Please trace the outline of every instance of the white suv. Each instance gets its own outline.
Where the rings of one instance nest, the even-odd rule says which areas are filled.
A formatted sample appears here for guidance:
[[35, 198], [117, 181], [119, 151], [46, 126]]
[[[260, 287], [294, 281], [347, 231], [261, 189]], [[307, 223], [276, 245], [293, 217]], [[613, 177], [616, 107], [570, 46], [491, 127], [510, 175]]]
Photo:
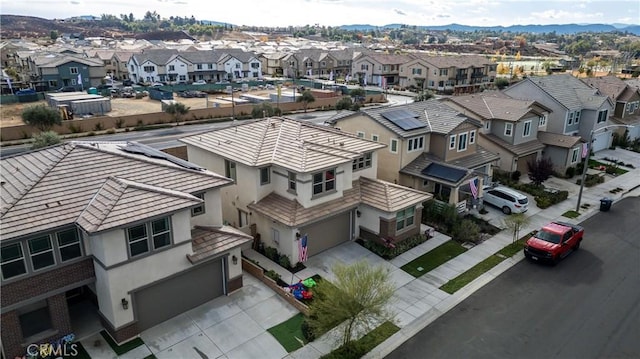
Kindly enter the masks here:
[[484, 187], [483, 190], [484, 191], [483, 202], [490, 204], [499, 208], [506, 214], [517, 213], [525, 213], [528, 209], [528, 198], [523, 194], [506, 187]]

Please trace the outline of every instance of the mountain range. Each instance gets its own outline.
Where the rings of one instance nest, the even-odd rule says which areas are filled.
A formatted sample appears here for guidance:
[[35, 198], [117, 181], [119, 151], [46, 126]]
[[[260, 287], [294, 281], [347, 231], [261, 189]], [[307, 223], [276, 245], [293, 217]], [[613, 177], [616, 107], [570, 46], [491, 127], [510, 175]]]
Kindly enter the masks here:
[[[584, 32], [612, 32], [616, 31], [623, 32], [628, 32], [636, 35], [640, 35], [640, 25], [614, 24], [565, 24], [543, 25], [514, 25], [505, 27], [503, 26], [492, 26], [488, 27], [463, 25], [455, 24], [432, 26], [417, 26], [417, 28], [424, 30], [431, 30], [442, 31], [446, 30], [475, 32], [473, 31], [493, 31], [523, 33], [550, 33], [554, 32], [558, 34], [570, 34]], [[366, 24], [355, 24], [351, 25], [344, 25], [340, 26], [341, 29], [353, 31], [369, 31], [379, 29], [397, 29], [408, 26], [414, 27], [410, 25], [396, 24], [390, 24], [382, 26], [377, 26]]]

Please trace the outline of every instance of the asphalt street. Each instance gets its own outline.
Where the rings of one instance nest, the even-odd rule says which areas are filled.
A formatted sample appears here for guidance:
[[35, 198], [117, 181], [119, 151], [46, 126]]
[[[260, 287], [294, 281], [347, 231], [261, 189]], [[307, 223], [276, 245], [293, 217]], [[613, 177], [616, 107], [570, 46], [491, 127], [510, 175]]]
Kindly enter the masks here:
[[580, 250], [571, 254], [555, 267], [523, 260], [438, 319], [389, 355], [387, 358], [632, 358], [640, 358], [640, 220], [640, 197], [629, 197], [615, 204], [609, 212], [601, 212], [581, 224], [585, 227], [585, 236]]

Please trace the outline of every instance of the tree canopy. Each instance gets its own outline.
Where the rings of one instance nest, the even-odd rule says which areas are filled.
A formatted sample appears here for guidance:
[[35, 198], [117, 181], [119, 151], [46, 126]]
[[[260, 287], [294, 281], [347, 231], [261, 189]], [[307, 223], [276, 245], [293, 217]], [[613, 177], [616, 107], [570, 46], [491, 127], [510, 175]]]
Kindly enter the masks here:
[[315, 101], [315, 98], [309, 89], [302, 92], [302, 94], [295, 100], [298, 102], [302, 102], [303, 104], [305, 114], [306, 112], [309, 104]]
[[183, 104], [184, 103], [175, 102], [165, 107], [165, 112], [171, 114], [174, 118], [176, 125], [181, 120], [182, 116], [188, 113], [190, 108]]
[[35, 127], [42, 132], [48, 131], [55, 125], [61, 125], [62, 119], [60, 112], [44, 105], [39, 105], [35, 106], [27, 107], [22, 113], [22, 118], [24, 122], [28, 125]]

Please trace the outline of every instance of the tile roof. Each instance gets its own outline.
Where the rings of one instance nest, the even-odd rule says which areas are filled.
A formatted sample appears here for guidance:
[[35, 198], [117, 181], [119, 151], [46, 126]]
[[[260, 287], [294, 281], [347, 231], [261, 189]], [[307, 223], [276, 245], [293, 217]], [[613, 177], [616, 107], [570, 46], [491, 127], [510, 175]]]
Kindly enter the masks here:
[[166, 189], [164, 194], [153, 197], [164, 200], [169, 190], [181, 192], [185, 194], [195, 193], [232, 183], [232, 180], [205, 170], [189, 169], [168, 161], [123, 152], [120, 148], [124, 147], [125, 142], [104, 143], [72, 142], [0, 159], [1, 171], [0, 175], [2, 190], [0, 215], [2, 241], [29, 234], [75, 223], [99, 191], [103, 189], [101, 196], [108, 196], [110, 192], [115, 193], [113, 188], [102, 188], [107, 178], [112, 177], [141, 184]]
[[148, 218], [192, 207], [201, 204], [202, 200], [189, 194], [113, 177], [108, 177], [96, 194], [78, 217], [76, 223], [88, 233], [93, 233], [115, 228]]
[[[529, 77], [522, 82], [529, 81], [555, 99], [568, 109], [577, 109], [581, 108], [598, 109], [608, 98], [598, 94], [596, 89], [592, 88], [572, 75], [566, 74], [559, 74], [539, 77], [535, 76]], [[509, 95], [509, 87], [504, 91]], [[519, 83], [512, 86], [517, 86], [521, 83]]]
[[163, 65], [167, 63], [172, 57], [178, 54], [178, 50], [158, 49], [149, 49], [139, 53], [133, 54], [132, 58], [133, 57], [139, 65], [143, 64], [144, 62], [149, 61], [157, 65]]
[[538, 134], [538, 138], [544, 145], [566, 148], [571, 148], [575, 147], [577, 143], [581, 142], [581, 136], [572, 136], [554, 133], [544, 131], [540, 131]]
[[377, 150], [386, 147], [386, 145], [358, 137], [354, 135], [326, 126], [315, 125], [309, 122], [280, 117], [274, 117], [260, 120], [238, 122], [238, 124], [183, 138], [180, 141], [216, 154], [230, 160], [254, 167], [269, 165], [276, 165], [300, 173], [306, 173], [349, 162], [365, 153]]
[[501, 158], [496, 154], [489, 151], [482, 147], [477, 145], [476, 152], [466, 156], [445, 162], [448, 164], [451, 164], [460, 167], [471, 169], [499, 160]]
[[611, 121], [618, 124], [637, 126], [640, 126], [640, 115], [628, 115], [623, 118], [612, 116], [610, 118]]
[[364, 57], [368, 57], [376, 62], [384, 65], [386, 64], [390, 65], [395, 64], [402, 64], [406, 63], [412, 59], [411, 56], [405, 55], [388, 54], [378, 53], [367, 53], [362, 55]]
[[510, 143], [493, 134], [482, 134], [481, 132], [480, 136], [481, 136], [505, 149], [514, 154], [518, 156], [523, 156], [542, 149], [546, 146], [542, 143], [538, 135], [538, 138], [516, 145]]
[[453, 102], [466, 109], [485, 119], [494, 119], [515, 122], [521, 119], [530, 112], [537, 112], [533, 109], [533, 105], [542, 106], [532, 100], [521, 100], [512, 98], [502, 92], [496, 91], [489, 91], [478, 94], [448, 97], [443, 100], [445, 103], [449, 102]]
[[191, 232], [192, 238], [192, 246], [193, 254], [187, 255], [188, 260], [193, 264], [197, 263], [206, 259], [225, 252], [233, 248], [244, 245], [254, 240], [250, 235], [244, 233], [239, 230], [229, 226], [215, 227], [196, 226]]
[[392, 212], [422, 202], [431, 198], [430, 194], [380, 180], [361, 177], [357, 180], [352, 182], [352, 188], [344, 191], [343, 197], [314, 206], [306, 208], [296, 201], [288, 199], [275, 193], [271, 193], [256, 203], [248, 205], [249, 208], [270, 218], [291, 227], [306, 225], [319, 221], [332, 216], [337, 213], [343, 212], [354, 208], [362, 203], [383, 211]]
[[472, 123], [479, 127], [481, 126], [479, 122], [463, 115], [445, 104], [441, 101], [434, 99], [412, 103], [393, 107], [393, 110], [406, 110], [414, 113], [419, 121], [424, 123], [425, 127], [409, 130], [404, 130], [387, 119], [382, 114], [391, 110], [387, 107], [370, 108], [362, 109], [360, 113], [363, 113], [390, 130], [402, 138], [407, 138], [432, 132], [444, 134], [449, 133], [465, 121]]
[[624, 81], [613, 75], [608, 76], [584, 78], [580, 80], [592, 88], [598, 89], [601, 94], [608, 97], [615, 102], [627, 87], [627, 85]]

